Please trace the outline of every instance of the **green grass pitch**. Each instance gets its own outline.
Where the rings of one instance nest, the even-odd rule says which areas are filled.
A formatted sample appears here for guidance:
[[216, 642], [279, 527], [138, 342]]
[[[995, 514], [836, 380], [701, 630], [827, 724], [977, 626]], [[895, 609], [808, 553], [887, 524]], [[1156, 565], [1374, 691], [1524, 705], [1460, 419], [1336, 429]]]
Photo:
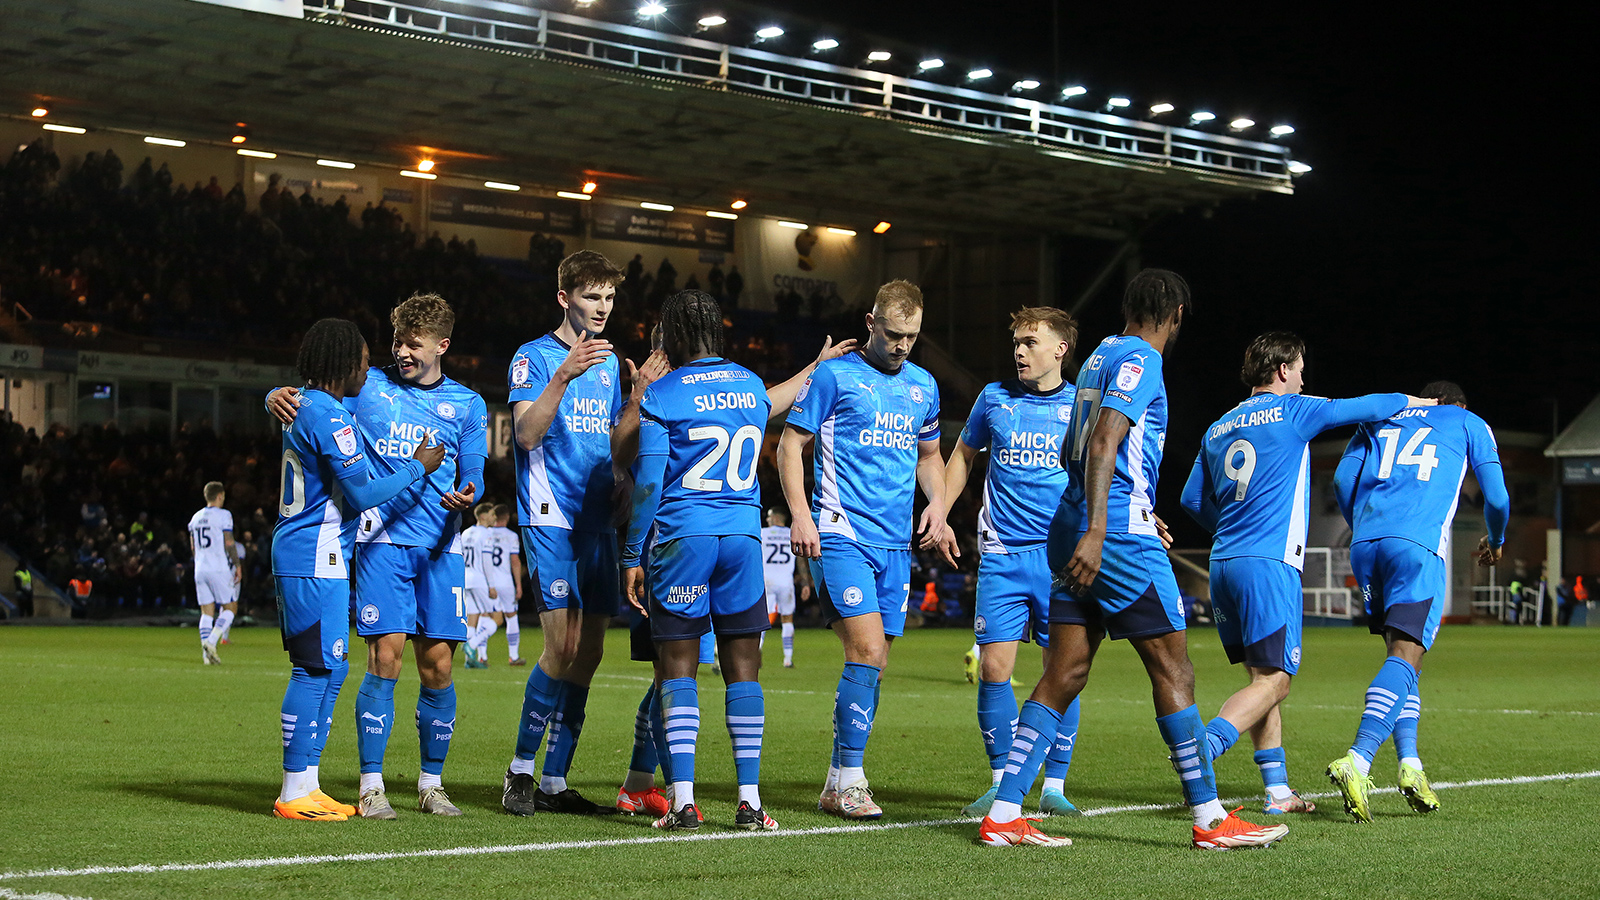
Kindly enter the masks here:
[[[1083, 809], [1165, 804], [1043, 824], [1077, 842], [1063, 849], [991, 849], [973, 845], [975, 825], [954, 820], [988, 779], [974, 716], [975, 690], [963, 680], [959, 659], [971, 636], [958, 630], [914, 631], [895, 646], [866, 763], [885, 825], [844, 825], [814, 809], [831, 742], [829, 716], [841, 655], [830, 632], [800, 631], [794, 670], [779, 668], [777, 640], [768, 640], [763, 799], [784, 831], [754, 835], [730, 831], [734, 794], [719, 680], [703, 672], [699, 799], [708, 821], [696, 839], [662, 835], [641, 818], [508, 817], [499, 811], [500, 782], [512, 745], [527, 670], [507, 668], [499, 635], [491, 670], [458, 672], [459, 719], [444, 782], [466, 816], [441, 820], [415, 813], [416, 742], [411, 728], [398, 728], [389, 748], [388, 787], [401, 817], [395, 822], [298, 823], [268, 815], [279, 781], [278, 709], [289, 666], [272, 629], [237, 629], [219, 667], [203, 667], [192, 628], [0, 628], [0, 653], [10, 683], [0, 695], [0, 740], [9, 777], [0, 798], [0, 897], [208, 897], [561, 898], [634, 896], [747, 898], [1048, 897], [1592, 897], [1600, 893], [1600, 857], [1594, 828], [1600, 777], [1442, 789], [1442, 811], [1421, 818], [1393, 793], [1374, 796], [1375, 824], [1355, 826], [1326, 795], [1314, 815], [1293, 817], [1289, 838], [1267, 851], [1205, 853], [1188, 849], [1188, 820], [1154, 723], [1147, 682], [1127, 644], [1107, 642], [1085, 693], [1080, 738], [1066, 793]], [[1446, 628], [1422, 667], [1422, 753], [1434, 784], [1600, 770], [1600, 629]], [[1380, 641], [1356, 629], [1307, 629], [1304, 665], [1284, 712], [1291, 781], [1303, 793], [1328, 794], [1322, 767], [1344, 751], [1357, 726], [1363, 690], [1381, 659]], [[647, 685], [648, 667], [627, 661], [626, 632], [612, 630], [571, 781], [590, 798], [609, 803], [627, 766], [635, 706]], [[322, 783], [339, 799], [355, 800], [354, 696], [361, 677], [358, 659], [339, 701]], [[1190, 634], [1202, 715], [1211, 716], [1243, 677], [1226, 665], [1214, 631]], [[1218, 763], [1219, 787], [1259, 822], [1260, 782], [1246, 740]], [[201, 863], [201, 868], [42, 875], [40, 871]], [[409, 721], [417, 680], [410, 669], [397, 690], [397, 719]], [[1392, 787], [1395, 763], [1386, 745], [1373, 769], [1379, 787]], [[285, 863], [283, 857], [410, 854], [401, 858]], [[1040, 670], [1038, 653], [1024, 647], [1018, 679], [1031, 684]], [[535, 657], [540, 634], [527, 631], [524, 653]], [[414, 855], [453, 848], [484, 848], [481, 853]], [[270, 860], [266, 865], [214, 867], [238, 860]]]

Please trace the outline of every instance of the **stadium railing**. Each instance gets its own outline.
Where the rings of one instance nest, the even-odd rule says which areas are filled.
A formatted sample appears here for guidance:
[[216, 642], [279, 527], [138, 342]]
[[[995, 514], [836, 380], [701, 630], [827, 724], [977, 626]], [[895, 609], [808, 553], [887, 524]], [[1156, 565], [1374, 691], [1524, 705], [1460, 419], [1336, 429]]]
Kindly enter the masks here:
[[[813, 60], [491, 0], [456, 4], [471, 11], [458, 11], [389, 0], [305, 0], [305, 15], [310, 21], [383, 30], [650, 75], [955, 130], [1015, 137], [1059, 152], [1071, 150], [1162, 167], [1183, 168], [1250, 181], [1254, 186], [1286, 192], [1292, 190], [1289, 149], [1281, 145], [1136, 120], [1005, 94], [997, 94]], [[965, 139], [943, 130], [929, 136]]]

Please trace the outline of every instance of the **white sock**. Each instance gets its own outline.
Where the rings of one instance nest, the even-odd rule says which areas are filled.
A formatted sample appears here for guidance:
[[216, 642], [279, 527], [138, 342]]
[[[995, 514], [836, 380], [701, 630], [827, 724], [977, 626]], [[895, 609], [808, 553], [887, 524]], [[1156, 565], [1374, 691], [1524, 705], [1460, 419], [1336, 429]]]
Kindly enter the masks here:
[[998, 785], [1002, 779], [1004, 774], [1005, 769], [1001, 768], [999, 769], [991, 769], [992, 782], [992, 786]]
[[234, 612], [225, 609], [217, 615], [213, 632], [214, 642], [218, 644], [227, 639], [235, 616]]
[[865, 785], [867, 781], [862, 767], [841, 767], [839, 771], [838, 784], [840, 791], [859, 785]]
[[1281, 802], [1289, 800], [1292, 796], [1293, 792], [1287, 784], [1273, 784], [1267, 786], [1267, 791], [1272, 800]]
[[838, 790], [839, 784], [840, 768], [830, 766], [825, 781], [824, 790]]
[[1413, 767], [1420, 771], [1423, 769], [1423, 763], [1418, 757], [1405, 757], [1400, 760], [1401, 765], [1404, 765]]
[[749, 785], [742, 784], [738, 786], [739, 800], [747, 803], [754, 809], [762, 809], [758, 785], [753, 784]]
[[694, 795], [694, 783], [687, 781], [674, 781], [673, 786], [673, 799], [674, 809], [680, 809], [685, 805], [691, 805], [695, 804]]
[[978, 644], [975, 641], [974, 643], [968, 652], [975, 657], [978, 657], [980, 654], [980, 649]]
[[442, 787], [442, 775], [422, 773], [418, 777], [418, 789], [419, 793], [429, 788], [437, 788]]
[[1363, 775], [1369, 775], [1372, 763], [1371, 759], [1364, 757], [1360, 752], [1352, 752], [1354, 758], [1357, 770]]
[[760, 633], [758, 640], [758, 649], [764, 649], [764, 645], [766, 634], [765, 630]]
[[1226, 818], [1227, 812], [1218, 799], [1214, 798], [1191, 808], [1194, 826], [1209, 830], [1213, 823]]
[[536, 770], [535, 759], [524, 760], [515, 756], [509, 765], [508, 770], [513, 774], [534, 775]]
[[384, 791], [385, 787], [383, 777], [381, 773], [360, 773], [359, 793], [364, 794], [371, 790], [375, 789], [379, 791]]
[[557, 794], [567, 789], [566, 779], [562, 776], [542, 775], [540, 785], [540, 790], [547, 794]]
[[648, 773], [630, 769], [627, 773], [623, 786], [623, 790], [630, 793], [638, 793], [650, 790], [654, 785], [654, 772]]
[[1021, 805], [1013, 802], [995, 800], [987, 817], [997, 824], [1003, 824], [1011, 822], [1021, 817]]
[[214, 631], [214, 624], [215, 620], [213, 616], [202, 614], [199, 624], [199, 636], [203, 647], [211, 644]]
[[279, 800], [283, 802], [289, 802], [306, 797], [312, 792], [306, 785], [306, 772], [291, 772], [284, 769], [283, 780]]
[[1064, 778], [1050, 778], [1048, 777], [1043, 779], [1042, 790], [1048, 791], [1053, 790], [1057, 792], [1064, 793]]
[[512, 613], [507, 616], [505, 624], [505, 630], [509, 653], [509, 658], [514, 660], [520, 658], [520, 624], [516, 614]]
[[313, 793], [320, 790], [319, 769], [320, 765], [310, 765], [306, 770], [307, 783], [309, 792]]

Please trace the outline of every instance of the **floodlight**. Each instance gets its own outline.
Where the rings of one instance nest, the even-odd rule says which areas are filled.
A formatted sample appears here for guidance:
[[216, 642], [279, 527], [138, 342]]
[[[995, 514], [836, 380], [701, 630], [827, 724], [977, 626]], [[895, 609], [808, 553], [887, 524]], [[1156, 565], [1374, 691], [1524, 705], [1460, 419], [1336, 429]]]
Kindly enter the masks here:
[[739, 218], [737, 214], [716, 210], [708, 210], [706, 214], [709, 217], [728, 220], [736, 220]]
[[782, 227], [790, 228], [798, 230], [807, 230], [810, 228], [807, 224], [790, 221], [782, 220], [777, 223]]
[[143, 139], [145, 143], [157, 145], [175, 147], [186, 147], [186, 142], [181, 140], [163, 138], [151, 136], [147, 136]]
[[342, 169], [351, 169], [355, 168], [355, 164], [349, 162], [327, 159], [317, 159], [316, 164], [321, 166]]
[[409, 170], [401, 170], [400, 173], [402, 176], [426, 180], [435, 180], [438, 176], [428, 172]]
[[44, 123], [41, 128], [49, 131], [74, 134], [86, 134], [86, 129], [81, 127], [62, 125], [51, 123]]
[[1131, 106], [1131, 99], [1123, 97], [1110, 97], [1107, 102], [1107, 108], [1123, 109]]
[[879, 234], [886, 233], [893, 226], [887, 221], [880, 221], [873, 229], [874, 233]]
[[589, 201], [594, 198], [590, 195], [581, 193], [566, 191], [557, 191], [556, 196], [561, 198], [573, 200], [585, 201]]
[[592, 181], [585, 181], [581, 187], [581, 191], [585, 194], [592, 194], [597, 190], [598, 186], [596, 182]]
[[485, 181], [484, 186], [492, 189], [516, 192], [521, 190], [520, 185], [508, 183], [492, 181]]
[[417, 163], [417, 170], [423, 172], [431, 172], [436, 165], [434, 161], [430, 159], [424, 159]]
[[857, 235], [857, 231], [838, 227], [827, 227], [826, 231], [831, 234], [853, 237]]
[[812, 45], [812, 50], [820, 52], [834, 49], [838, 47], [839, 43], [836, 39], [825, 38], [815, 41]]
[[47, 108], [41, 107], [36, 107], [31, 112], [31, 116], [35, 118], [40, 118], [48, 115], [49, 111]]
[[1189, 119], [1190, 124], [1199, 124], [1213, 120], [1216, 118], [1214, 114], [1208, 111], [1197, 111], [1192, 113]]
[[1033, 79], [1024, 79], [1016, 82], [1012, 85], [1012, 90], [1017, 91], [1027, 91], [1037, 89], [1041, 83]]
[[639, 203], [642, 208], [656, 211], [669, 212], [674, 211], [675, 207], [671, 205], [652, 202], [644, 201]]
[[994, 73], [988, 68], [978, 68], [968, 71], [967, 76], [968, 80], [979, 80], [991, 77]]
[[1296, 175], [1308, 173], [1312, 171], [1312, 166], [1298, 161], [1290, 161], [1287, 166], [1289, 172]]
[[918, 66], [919, 70], [926, 71], [942, 68], [945, 62], [939, 58], [931, 58], [919, 62]]
[[264, 159], [277, 159], [277, 153], [243, 148], [239, 148], [235, 152], [241, 156]]
[[1171, 112], [1175, 109], [1174, 104], [1163, 102], [1151, 106], [1149, 110], [1152, 115], [1159, 115]]
[[731, 208], [737, 210], [741, 210], [747, 207], [748, 203], [745, 199], [735, 199], [730, 205]]
[[1073, 85], [1063, 89], [1061, 93], [1063, 97], [1069, 98], [1081, 96], [1087, 93], [1087, 89], [1081, 85]]
[[755, 33], [757, 37], [764, 40], [774, 39], [782, 36], [785, 32], [781, 27], [775, 26], [768, 26], [762, 28]]
[[1295, 127], [1285, 124], [1280, 124], [1270, 128], [1270, 133], [1274, 136], [1280, 137], [1289, 135], [1295, 133]]
[[882, 62], [890, 60], [893, 55], [888, 51], [879, 50], [869, 52], [867, 56], [868, 60], [874, 62]]
[[720, 15], [710, 15], [698, 20], [697, 24], [703, 29], [720, 26], [726, 24], [726, 18]]
[[1229, 124], [1230, 129], [1235, 130], [1244, 130], [1253, 127], [1256, 123], [1251, 119], [1244, 117], [1240, 117], [1231, 121]]
[[652, 17], [664, 14], [667, 10], [664, 4], [657, 2], [648, 2], [638, 7], [638, 14], [642, 17]]

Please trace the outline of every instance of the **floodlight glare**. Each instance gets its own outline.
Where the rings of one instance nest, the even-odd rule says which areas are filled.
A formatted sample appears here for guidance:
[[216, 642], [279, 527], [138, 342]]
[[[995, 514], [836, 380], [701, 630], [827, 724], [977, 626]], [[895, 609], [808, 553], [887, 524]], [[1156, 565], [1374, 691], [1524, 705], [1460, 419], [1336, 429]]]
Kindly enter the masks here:
[[435, 180], [438, 176], [428, 172], [409, 170], [401, 170], [400, 173], [403, 177], [408, 177], [426, 180]]
[[675, 207], [671, 205], [645, 201], [640, 203], [641, 207], [647, 209], [666, 212], [674, 211]]
[[86, 134], [86, 129], [81, 127], [62, 125], [51, 123], [44, 123], [41, 128], [49, 131], [73, 134]]
[[561, 198], [573, 200], [585, 201], [589, 201], [594, 198], [588, 194], [566, 191], [557, 191], [556, 196]]
[[756, 32], [756, 36], [764, 40], [780, 37], [785, 33], [781, 27], [775, 26], [769, 26], [761, 29]]
[[1298, 161], [1290, 161], [1287, 165], [1288, 171], [1292, 174], [1298, 175], [1308, 173], [1312, 171], [1312, 166]]
[[709, 28], [724, 25], [727, 20], [722, 15], [711, 15], [700, 19], [697, 23], [701, 28]]
[[658, 2], [648, 2], [638, 7], [638, 14], [643, 17], [653, 17], [663, 14], [667, 11], [665, 5]]
[[837, 48], [840, 44], [837, 40], [829, 38], [826, 38], [815, 41], [812, 46], [813, 51], [825, 51]]
[[277, 153], [243, 148], [239, 148], [235, 152], [241, 156], [265, 159], [277, 159]]
[[879, 234], [886, 233], [893, 226], [887, 221], [880, 221], [873, 229], [874, 233]]
[[175, 147], [186, 147], [186, 142], [181, 140], [163, 138], [150, 136], [147, 136], [143, 139], [145, 143], [157, 145]]
[[1230, 130], [1244, 130], [1253, 127], [1256, 123], [1251, 119], [1244, 117], [1239, 117], [1229, 123]]
[[597, 190], [598, 186], [596, 182], [592, 181], [585, 181], [581, 187], [582, 192], [585, 194], [592, 194]]
[[728, 220], [736, 220], [739, 218], [737, 214], [716, 210], [708, 210], [706, 214], [709, 217]]
[[43, 107], [33, 108], [30, 115], [35, 118], [40, 118], [48, 115], [49, 110]]
[[1122, 109], [1131, 106], [1131, 99], [1123, 97], [1110, 97], [1107, 103], [1108, 108]]
[[980, 68], [971, 70], [967, 74], [968, 80], [979, 80], [991, 77], [994, 73], [988, 68]]
[[1206, 111], [1197, 111], [1192, 113], [1189, 119], [1191, 124], [1198, 124], [1214, 120], [1216, 118], [1213, 113]]
[[809, 228], [808, 224], [790, 221], [782, 220], [777, 223], [782, 227], [790, 228], [798, 230], [808, 230]]
[[1087, 93], [1087, 89], [1083, 86], [1079, 85], [1074, 85], [1065, 88], [1061, 91], [1062, 96], [1068, 98], [1081, 96]]
[[878, 62], [882, 62], [890, 60], [893, 55], [888, 51], [877, 50], [869, 52], [867, 58], [869, 61]]
[[431, 172], [435, 166], [435, 162], [430, 159], [424, 159], [417, 164], [417, 170], [423, 172]]
[[1012, 86], [1012, 90], [1023, 91], [1033, 90], [1041, 86], [1039, 81], [1031, 79], [1025, 79], [1015, 82]]
[[741, 210], [747, 207], [748, 203], [745, 199], [737, 199], [731, 202], [730, 207], [736, 210]]
[[926, 71], [944, 67], [944, 60], [937, 58], [932, 58], [921, 61], [918, 65], [919, 70]]
[[499, 190], [517, 192], [521, 190], [520, 185], [508, 183], [491, 181], [487, 181], [483, 184], [489, 188]]
[[1285, 124], [1281, 124], [1272, 127], [1269, 132], [1274, 136], [1283, 137], [1295, 133], [1295, 127]]
[[1163, 102], [1151, 106], [1149, 110], [1151, 114], [1159, 115], [1171, 112], [1176, 108], [1173, 104]]

